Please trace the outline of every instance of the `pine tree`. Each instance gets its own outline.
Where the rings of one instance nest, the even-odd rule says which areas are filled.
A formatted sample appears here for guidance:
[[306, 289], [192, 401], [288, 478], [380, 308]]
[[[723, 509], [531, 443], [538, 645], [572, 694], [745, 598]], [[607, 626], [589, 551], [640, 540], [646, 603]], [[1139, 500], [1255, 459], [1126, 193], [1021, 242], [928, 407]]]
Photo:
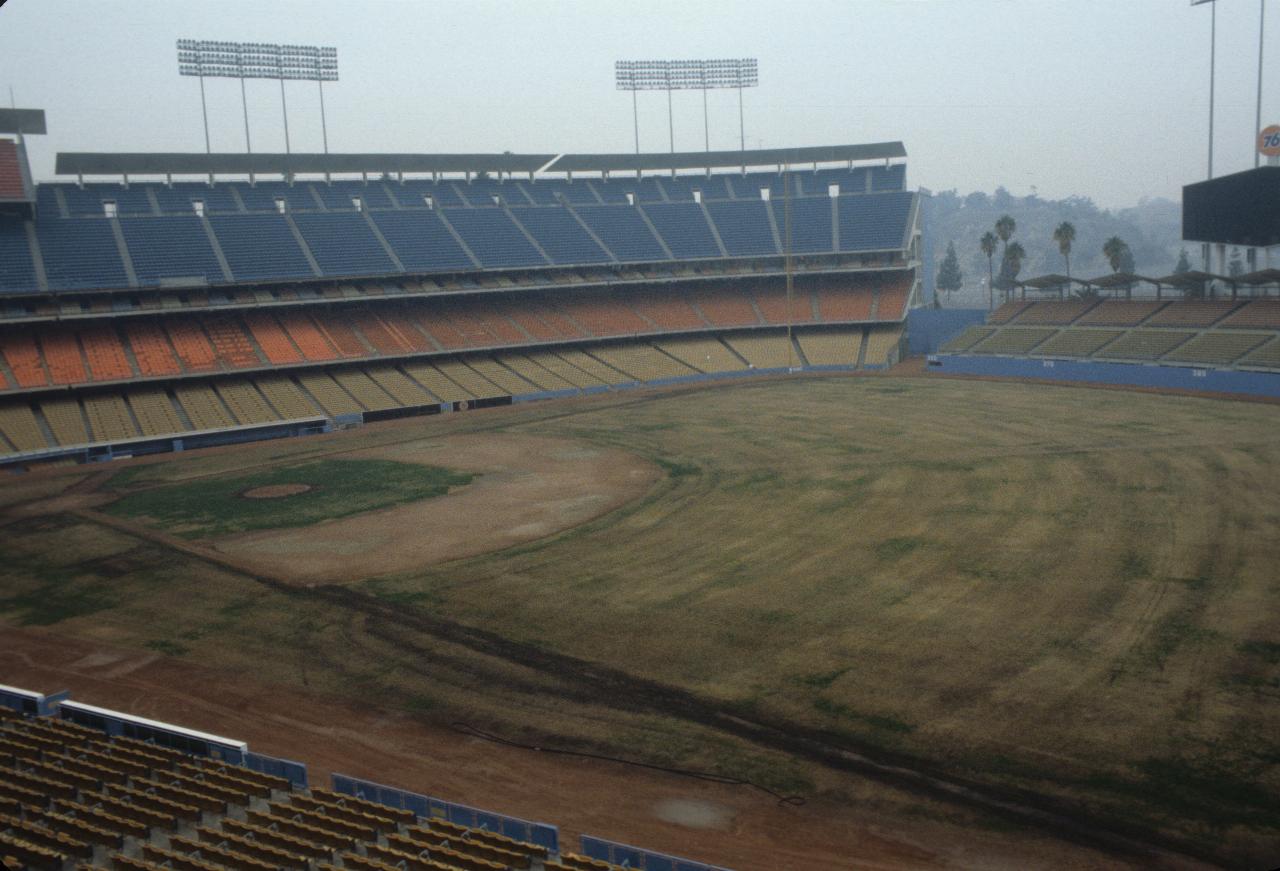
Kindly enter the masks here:
[[1181, 275], [1191, 271], [1192, 268], [1189, 259], [1187, 249], [1183, 247], [1180, 252], [1179, 258], [1174, 270], [1174, 275]]
[[951, 293], [959, 290], [963, 284], [963, 278], [955, 248], [954, 241], [949, 241], [946, 254], [937, 274], [936, 284], [939, 289]]

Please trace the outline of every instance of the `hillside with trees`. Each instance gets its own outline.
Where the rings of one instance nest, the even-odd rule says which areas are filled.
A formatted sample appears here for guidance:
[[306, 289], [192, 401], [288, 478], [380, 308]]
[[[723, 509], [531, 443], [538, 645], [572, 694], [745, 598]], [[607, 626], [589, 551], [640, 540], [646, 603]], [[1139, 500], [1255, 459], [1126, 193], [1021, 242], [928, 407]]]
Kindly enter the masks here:
[[[952, 190], [933, 194], [932, 227], [934, 242], [933, 275], [938, 275], [952, 242], [961, 279], [961, 290], [941, 293], [943, 304], [986, 305], [984, 285], [990, 273], [998, 289], [1013, 279], [1069, 271], [1073, 277], [1092, 277], [1113, 272], [1112, 258], [1104, 249], [1116, 254], [1115, 239], [1123, 242], [1127, 249], [1122, 265], [1140, 274], [1163, 275], [1173, 272], [1181, 252], [1181, 205], [1164, 199], [1144, 200], [1134, 207], [1117, 210], [1101, 209], [1085, 197], [1051, 200], [1036, 196], [1016, 197], [1001, 187], [993, 194], [976, 192], [963, 196]], [[1010, 231], [1004, 218], [1013, 218], [1014, 229]], [[947, 269], [948, 284], [955, 281], [951, 269]]]

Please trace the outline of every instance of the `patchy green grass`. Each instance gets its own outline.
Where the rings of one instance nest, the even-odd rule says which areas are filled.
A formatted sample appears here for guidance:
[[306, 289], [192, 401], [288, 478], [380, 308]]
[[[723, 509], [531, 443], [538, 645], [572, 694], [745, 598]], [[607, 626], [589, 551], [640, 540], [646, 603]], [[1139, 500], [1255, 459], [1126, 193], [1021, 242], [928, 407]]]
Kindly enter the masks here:
[[[139, 519], [188, 538], [213, 537], [258, 529], [297, 527], [446, 494], [451, 487], [469, 484], [474, 475], [437, 467], [375, 459], [322, 459], [245, 474], [234, 474], [157, 487], [126, 495], [103, 510], [117, 516]], [[242, 494], [262, 486], [307, 485], [311, 490], [282, 498], [250, 499]]]

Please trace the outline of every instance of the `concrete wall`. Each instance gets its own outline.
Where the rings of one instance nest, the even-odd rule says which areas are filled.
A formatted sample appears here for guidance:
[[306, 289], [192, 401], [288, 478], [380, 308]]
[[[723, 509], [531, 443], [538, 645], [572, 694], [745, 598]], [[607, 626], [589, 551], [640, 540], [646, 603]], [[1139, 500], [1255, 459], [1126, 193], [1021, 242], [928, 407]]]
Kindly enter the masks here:
[[1174, 366], [996, 357], [941, 355], [930, 361], [930, 371], [973, 375], [1045, 379], [1066, 382], [1075, 382], [1227, 393], [1280, 398], [1280, 374]]
[[908, 311], [907, 330], [909, 341], [909, 354], [920, 355], [936, 353], [941, 344], [971, 325], [977, 323], [983, 323], [988, 313], [985, 309], [943, 309], [919, 308]]

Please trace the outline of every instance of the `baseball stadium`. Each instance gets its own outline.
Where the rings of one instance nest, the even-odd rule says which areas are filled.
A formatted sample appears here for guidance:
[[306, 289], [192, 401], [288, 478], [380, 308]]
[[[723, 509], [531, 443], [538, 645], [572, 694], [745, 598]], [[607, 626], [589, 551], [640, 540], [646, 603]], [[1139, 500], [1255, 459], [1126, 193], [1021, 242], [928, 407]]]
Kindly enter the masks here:
[[[935, 309], [928, 191], [912, 186], [907, 145], [893, 141], [656, 153], [57, 152], [55, 177], [36, 180], [28, 149], [59, 134], [39, 108], [0, 109], [0, 856], [6, 869], [368, 869], [372, 871], [769, 871], [773, 869], [1270, 867], [1280, 860], [1280, 441], [1280, 270], [1169, 275], [1045, 276], [1018, 283], [992, 312]], [[1280, 243], [1221, 225], [1249, 206], [1240, 188], [1275, 190], [1278, 167], [1266, 166], [1186, 195], [1188, 240], [1208, 245]], [[227, 45], [178, 44], [184, 64]]]

